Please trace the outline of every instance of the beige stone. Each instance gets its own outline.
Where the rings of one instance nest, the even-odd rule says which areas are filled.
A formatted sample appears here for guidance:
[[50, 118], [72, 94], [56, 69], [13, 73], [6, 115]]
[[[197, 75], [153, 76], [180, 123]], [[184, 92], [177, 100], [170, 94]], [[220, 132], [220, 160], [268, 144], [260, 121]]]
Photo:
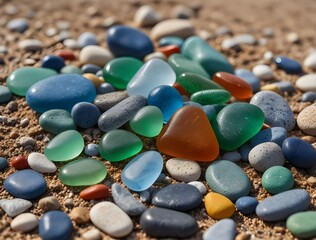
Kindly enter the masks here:
[[297, 124], [301, 131], [309, 135], [316, 136], [316, 120], [315, 122], [316, 116], [316, 104], [314, 104], [312, 105], [307, 107], [298, 114], [297, 119]]

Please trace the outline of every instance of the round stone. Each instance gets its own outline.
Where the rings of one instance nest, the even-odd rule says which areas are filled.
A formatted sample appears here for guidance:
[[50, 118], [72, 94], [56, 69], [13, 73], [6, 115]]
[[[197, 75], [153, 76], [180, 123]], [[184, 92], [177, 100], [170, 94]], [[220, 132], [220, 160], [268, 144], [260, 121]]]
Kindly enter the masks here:
[[53, 239], [66, 240], [70, 239], [73, 231], [73, 226], [71, 220], [66, 213], [65, 213], [61, 211], [50, 211], [48, 212], [43, 214], [39, 221], [39, 225], [38, 230], [39, 234], [42, 238], [43, 239]]
[[[133, 231], [133, 223], [129, 216], [122, 210], [118, 206], [111, 202], [104, 201], [96, 204], [91, 208], [90, 213], [90, 218], [93, 224], [101, 230], [112, 237], [117, 238], [122, 238], [126, 236]], [[105, 215], [107, 220], [109, 221], [105, 221]]]
[[313, 70], [316, 70], [316, 53], [315, 51], [311, 53], [304, 59], [303, 66], [304, 64], [304, 66]]
[[250, 71], [249, 70], [240, 68], [235, 70], [235, 75], [240, 78], [244, 80], [250, 84], [252, 88], [253, 93], [255, 93], [259, 91], [260, 89], [260, 82], [257, 76], [255, 75]]
[[269, 66], [261, 64], [262, 65], [256, 65], [252, 70], [253, 74], [261, 80], [269, 80], [273, 79], [274, 75], [273, 77], [273, 72], [271, 68]]
[[82, 135], [78, 132], [74, 130], [67, 130], [55, 136], [46, 146], [44, 150], [44, 153], [47, 158], [52, 161], [57, 162], [64, 161], [68, 161], [73, 159], [77, 157], [82, 151], [84, 147], [84, 141]]
[[142, 5], [141, 7], [136, 10], [134, 17], [134, 23], [139, 27], [149, 27], [154, 25], [160, 21], [161, 19], [160, 15], [149, 5]]
[[249, 214], [254, 213], [257, 206], [259, 202], [258, 201], [256, 198], [248, 196], [243, 196], [245, 197], [238, 198], [235, 204], [237, 209], [243, 214]]
[[206, 187], [202, 182], [198, 181], [194, 181], [187, 183], [197, 188], [201, 194], [201, 195], [205, 195], [207, 191]]
[[74, 122], [78, 127], [85, 128], [94, 127], [92, 126], [96, 125], [101, 114], [98, 108], [94, 104], [87, 102], [81, 102], [74, 105], [71, 111], [71, 115]]
[[87, 186], [99, 183], [105, 178], [107, 174], [107, 170], [104, 164], [98, 160], [90, 158], [82, 158], [71, 162], [63, 166], [60, 170], [58, 176], [62, 183], [69, 186]]
[[262, 185], [265, 190], [270, 193], [275, 194], [283, 192], [289, 190], [293, 187], [294, 183], [294, 178], [290, 170], [282, 166], [274, 166], [267, 169], [262, 176]]
[[49, 56], [45, 56], [42, 60], [42, 68], [47, 68], [55, 70], [56, 72], [60, 72], [60, 71], [65, 65], [64, 59], [58, 56], [52, 55], [47, 55]]
[[12, 31], [14, 31], [22, 33], [26, 31], [29, 27], [29, 24], [27, 19], [25, 18], [16, 18], [11, 20], [7, 23], [6, 27]]
[[304, 92], [311, 91], [315, 92], [316, 90], [316, 74], [314, 73], [310, 73], [312, 74], [307, 74], [302, 76], [297, 79], [295, 83], [296, 87], [300, 89], [300, 90]]
[[121, 175], [122, 180], [125, 185], [130, 189], [134, 191], [138, 191], [139, 192], [148, 189], [158, 178], [162, 170], [163, 166], [163, 159], [160, 153], [155, 151], [146, 151], [131, 160], [124, 168]]
[[106, 185], [102, 184], [98, 184], [86, 188], [81, 191], [80, 193], [80, 197], [85, 200], [97, 200], [104, 199], [110, 196], [109, 188]]
[[281, 166], [284, 164], [285, 160], [281, 147], [275, 143], [271, 142], [266, 142], [255, 146], [249, 153], [249, 157], [248, 155], [249, 161], [250, 163], [253, 168], [260, 172], [264, 172], [269, 168], [275, 166]]
[[6, 158], [0, 157], [0, 171], [1, 171], [7, 168], [8, 166], [9, 168], [9, 166], [8, 162]]
[[90, 46], [85, 46], [85, 47], [81, 49], [79, 57], [81, 63], [85, 64], [89, 63], [90, 64], [94, 64], [98, 66], [102, 67], [110, 61], [113, 57], [111, 53], [108, 49], [103, 48], [99, 46], [89, 45]]
[[314, 211], [308, 211], [304, 212], [296, 213], [292, 215], [287, 219], [286, 224], [287, 229], [295, 236], [299, 238], [312, 238], [316, 236], [316, 227], [314, 223], [315, 223], [316, 219], [316, 212]]
[[84, 64], [81, 68], [82, 72], [85, 74], [89, 73], [92, 74], [96, 74], [98, 71], [102, 71], [102, 68], [99, 66], [94, 64], [88, 63], [89, 64]]
[[57, 168], [55, 164], [47, 158], [44, 154], [34, 152], [30, 154], [29, 155], [27, 159], [29, 166], [34, 170], [41, 173], [52, 173], [56, 172]]
[[97, 228], [93, 228], [83, 233], [82, 236], [85, 240], [100, 240], [102, 239], [102, 235], [100, 231]]
[[[234, 201], [243, 196], [248, 195], [251, 187], [250, 181], [248, 177], [244, 171], [239, 166], [232, 162], [225, 160], [219, 160], [210, 164], [206, 171], [205, 176], [206, 180], [208, 184], [212, 190], [225, 196], [231, 200]], [[234, 178], [234, 181], [230, 180]]]
[[8, 87], [4, 86], [0, 86], [0, 104], [9, 102], [11, 100], [12, 96], [12, 94]]
[[59, 202], [57, 198], [53, 196], [49, 196], [47, 197], [41, 198], [38, 203], [39, 208], [44, 212], [52, 211], [53, 210], [57, 210], [61, 207]]
[[82, 75], [83, 73], [83, 72], [79, 67], [71, 65], [67, 65], [63, 67], [60, 71], [60, 73], [65, 74], [77, 74]]
[[300, 129], [300, 130], [309, 135], [316, 136], [316, 125], [315, 121], [313, 121], [316, 117], [316, 103], [305, 108], [298, 114], [297, 119], [297, 124]]
[[45, 180], [43, 176], [34, 170], [26, 169], [27, 170], [22, 170], [14, 173], [10, 175], [5, 179], [4, 183], [4, 187], [7, 192], [16, 197], [26, 199], [34, 199], [40, 196], [46, 191], [47, 185]]
[[90, 156], [95, 156], [99, 155], [98, 146], [98, 145], [93, 143], [89, 143], [89, 144], [85, 146], [84, 151], [85, 155]]
[[237, 227], [235, 222], [231, 219], [223, 219], [217, 222], [206, 230], [203, 234], [203, 240], [234, 240], [237, 231], [236, 230]]
[[95, 34], [90, 32], [85, 32], [81, 33], [77, 40], [77, 44], [78, 43], [80, 47], [85, 47], [89, 45], [98, 45], [97, 38]]
[[166, 163], [166, 168], [171, 177], [179, 181], [188, 182], [195, 181], [199, 179], [201, 174], [201, 168], [199, 164], [193, 161], [177, 158], [171, 158], [173, 159], [169, 159]]
[[206, 211], [208, 215], [212, 218], [216, 220], [224, 219], [225, 218], [229, 218], [233, 215], [235, 211], [235, 207], [233, 203], [226, 197], [223, 195], [213, 192], [207, 194], [204, 198], [204, 202]]
[[110, 93], [115, 91], [114, 87], [111, 84], [107, 83], [102, 83], [97, 89], [97, 94], [103, 94]]
[[309, 102], [313, 103], [316, 99], [316, 92], [310, 91], [303, 93], [301, 99], [302, 102]]
[[222, 159], [233, 162], [239, 162], [241, 159], [241, 154], [237, 151], [233, 151], [231, 152], [227, 152], [223, 154]]
[[27, 232], [32, 230], [37, 227], [39, 221], [35, 215], [31, 213], [23, 213], [14, 218], [10, 224], [10, 226], [13, 230], [21, 232]]

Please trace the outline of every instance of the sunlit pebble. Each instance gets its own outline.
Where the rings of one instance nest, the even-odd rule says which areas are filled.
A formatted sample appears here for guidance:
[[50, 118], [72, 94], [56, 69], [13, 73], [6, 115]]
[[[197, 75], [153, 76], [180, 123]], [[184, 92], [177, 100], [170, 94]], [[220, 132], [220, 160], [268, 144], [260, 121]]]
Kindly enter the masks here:
[[45, 34], [49, 37], [53, 36], [57, 34], [57, 29], [52, 27], [50, 28], [48, 28], [45, 32]]
[[211, 39], [212, 37], [212, 36], [209, 32], [205, 30], [201, 30], [199, 33], [199, 36], [203, 39], [207, 41]]
[[288, 33], [286, 37], [286, 40], [291, 43], [298, 43], [300, 40], [299, 35], [297, 33], [293, 32], [289, 33]]
[[267, 61], [272, 61], [273, 59], [273, 53], [270, 51], [266, 51], [263, 56], [263, 59]]

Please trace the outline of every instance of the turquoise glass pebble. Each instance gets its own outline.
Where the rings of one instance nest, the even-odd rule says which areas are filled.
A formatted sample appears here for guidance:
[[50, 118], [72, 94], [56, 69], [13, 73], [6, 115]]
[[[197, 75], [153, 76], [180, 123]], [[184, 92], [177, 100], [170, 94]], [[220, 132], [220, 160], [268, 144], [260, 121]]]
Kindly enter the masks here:
[[127, 86], [127, 92], [129, 96], [140, 95], [147, 98], [149, 93], [155, 88], [162, 85], [167, 85], [171, 86], [175, 83], [176, 79], [176, 75], [174, 71], [167, 63], [162, 60], [158, 59], [152, 59], [145, 63], [137, 72], [134, 76], [129, 82]]
[[65, 74], [78, 74], [82, 75], [83, 73], [83, 72], [79, 67], [71, 65], [66, 65], [68, 66], [64, 66], [60, 71], [60, 73]]
[[93, 185], [99, 183], [104, 180], [107, 174], [106, 168], [104, 164], [98, 160], [90, 158], [83, 158], [71, 162], [63, 166], [60, 170], [58, 176], [62, 183], [69, 186], [88, 186]]
[[283, 192], [289, 190], [293, 187], [294, 183], [294, 178], [290, 170], [282, 166], [274, 166], [269, 168], [263, 173], [262, 178], [262, 185], [265, 190], [270, 193], [275, 194]]
[[149, 93], [147, 101], [148, 105], [150, 105], [158, 107], [161, 111], [162, 112], [164, 121], [167, 122], [176, 111], [183, 106], [182, 98], [179, 92], [174, 88], [165, 84], [154, 89]]
[[87, 79], [77, 74], [63, 74], [50, 77], [45, 79], [41, 81], [34, 84], [27, 92], [26, 96], [26, 100], [29, 106], [34, 110], [38, 112], [44, 112], [53, 109], [62, 109], [66, 110], [70, 112], [72, 108], [76, 103], [81, 102], [93, 102], [96, 96], [96, 90], [94, 85]]
[[19, 96], [25, 96], [27, 92], [27, 91], [33, 84], [49, 77], [57, 75], [57, 72], [51, 69], [46, 68], [26, 67], [22, 67], [17, 69], [10, 73], [6, 80], [6, 84], [8, 88], [9, 88], [11, 92]]
[[223, 55], [213, 48], [205, 41], [201, 38], [197, 36], [192, 36], [184, 41], [181, 49], [181, 53], [186, 57], [192, 60], [197, 62], [205, 69], [207, 73], [211, 76], [217, 72], [223, 72], [234, 73], [234, 70], [232, 66], [228, 61]]
[[132, 159], [124, 168], [121, 175], [122, 180], [125, 185], [130, 189], [134, 191], [139, 191], [137, 192], [143, 191], [147, 189], [156, 181], [160, 174], [162, 170], [163, 166], [163, 159], [160, 153], [156, 151], [146, 151]]
[[3, 103], [9, 102], [10, 101], [12, 97], [12, 93], [10, 91], [8, 87], [0, 85], [0, 104]]
[[74, 130], [67, 130], [55, 136], [46, 146], [44, 150], [44, 153], [46, 157], [52, 161], [56, 162], [65, 161], [71, 160], [77, 157], [82, 151], [84, 147], [84, 141], [82, 136], [78, 131]]

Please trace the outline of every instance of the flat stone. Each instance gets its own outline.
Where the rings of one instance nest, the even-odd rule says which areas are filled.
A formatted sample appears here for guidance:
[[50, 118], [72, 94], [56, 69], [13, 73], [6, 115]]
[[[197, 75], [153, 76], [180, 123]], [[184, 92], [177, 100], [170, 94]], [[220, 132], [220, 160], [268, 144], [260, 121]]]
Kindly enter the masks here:
[[132, 194], [126, 189], [119, 184], [118, 183], [114, 183], [111, 188], [112, 196], [116, 205], [121, 208], [124, 212], [131, 216], [138, 216], [140, 215], [147, 209], [146, 206], [136, 200]]
[[185, 39], [194, 34], [195, 28], [194, 30], [194, 26], [191, 21], [182, 19], [169, 19], [160, 22], [153, 27], [151, 31], [150, 35], [153, 40], [158, 40], [164, 37], [169, 36], [174, 36], [179, 37]]
[[149, 5], [142, 5], [140, 8], [139, 7], [135, 13], [133, 22], [139, 27], [149, 27], [153, 26], [158, 23], [161, 19], [161, 16]]
[[186, 238], [191, 236], [198, 230], [198, 226], [195, 219], [192, 216], [185, 213], [179, 212], [172, 210], [160, 208], [152, 208], [145, 211], [141, 216], [140, 220], [140, 224], [145, 233], [152, 237], [161, 238]]
[[47, 158], [44, 154], [34, 152], [28, 155], [28, 163], [31, 168], [36, 171], [42, 173], [52, 173], [56, 172], [57, 168], [55, 164]]
[[64, 59], [58, 56], [54, 55], [46, 55], [42, 60], [42, 64], [40, 65], [44, 68], [47, 68], [55, 70], [56, 72], [60, 72], [61, 69], [65, 66], [65, 62]]
[[[212, 190], [221, 194], [225, 196], [231, 200], [234, 201], [243, 196], [248, 195], [251, 187], [250, 181], [244, 170], [234, 163], [226, 160], [219, 160], [210, 164], [206, 171], [205, 176], [206, 180], [208, 184]], [[231, 180], [234, 179], [234, 181]]]
[[230, 161], [235, 163], [236, 162], [242, 161], [241, 160], [241, 154], [237, 151], [230, 151], [232, 152], [227, 152], [222, 155], [222, 159], [225, 160]]
[[104, 201], [98, 203], [91, 208], [90, 213], [90, 218], [93, 224], [101, 230], [112, 237], [117, 238], [122, 238], [126, 236], [132, 232], [133, 228], [133, 223], [129, 216], [117, 206], [111, 202]]
[[316, 70], [316, 52], [313, 52], [309, 54], [304, 60], [303, 65], [308, 68], [314, 70]]
[[14, 218], [10, 224], [10, 226], [13, 230], [21, 232], [27, 232], [32, 230], [37, 227], [39, 221], [35, 215], [31, 213], [23, 213]]
[[284, 164], [285, 160], [281, 147], [275, 143], [271, 142], [266, 142], [258, 145], [253, 148], [252, 149], [249, 153], [249, 162], [253, 168], [260, 172], [264, 172], [269, 168], [275, 166], [281, 166]]
[[[37, 198], [43, 194], [46, 190], [47, 186], [46, 182], [43, 176], [34, 170], [26, 169], [27, 170], [22, 170], [14, 173], [10, 175], [5, 179], [4, 183], [4, 187], [7, 192], [16, 197], [26, 199], [33, 199]], [[29, 181], [25, 181], [26, 178]]]
[[201, 174], [201, 168], [199, 164], [193, 161], [184, 159], [176, 158], [171, 158], [173, 159], [169, 159], [166, 163], [166, 168], [171, 177], [179, 181], [188, 182], [195, 181], [199, 179]]
[[293, 214], [307, 209], [310, 203], [311, 199], [309, 194], [306, 190], [300, 189], [292, 189], [294, 190], [289, 190], [275, 195], [267, 198], [258, 204], [256, 208], [256, 213], [258, 217], [265, 221], [275, 222], [284, 220]]
[[307, 74], [300, 77], [296, 80], [295, 85], [298, 88], [302, 91], [304, 92], [311, 91], [315, 92], [316, 90], [316, 74], [314, 73], [309, 73], [311, 74]]
[[272, 127], [270, 128], [269, 128], [262, 130], [252, 138], [250, 140], [250, 146], [254, 147], [255, 146], [265, 142], [273, 142], [277, 144], [281, 147], [283, 142], [287, 137], [287, 132], [285, 128], [281, 127]]
[[273, 92], [269, 91], [260, 91], [253, 96], [250, 103], [259, 107], [264, 113], [265, 119], [265, 123], [272, 127], [284, 127], [288, 131], [292, 130], [295, 125], [295, 120], [294, 115], [287, 101], [281, 96]]
[[27, 19], [25, 18], [16, 18], [11, 20], [7, 23], [6, 27], [12, 31], [14, 31], [22, 33], [26, 31], [29, 27], [29, 23]]
[[5, 213], [9, 215], [7, 216], [14, 217], [24, 212], [31, 207], [32, 207], [32, 202], [29, 201], [24, 199], [16, 198], [14, 199], [9, 199], [11, 200], [6, 199], [2, 199], [1, 203], [0, 201], [0, 206]]
[[161, 207], [179, 211], [188, 211], [197, 208], [202, 202], [202, 196], [197, 188], [191, 185], [182, 183], [175, 184], [171, 184], [161, 189], [153, 196], [152, 200], [152, 204], [157, 207]]
[[103, 48], [99, 46], [91, 45], [82, 48], [79, 55], [79, 59], [82, 64], [94, 64], [98, 66], [102, 67], [110, 61], [113, 57], [112, 53], [107, 49]]
[[100, 231], [96, 228], [93, 228], [85, 232], [81, 235], [85, 240], [100, 240], [102, 239], [102, 235]]
[[43, 212], [49, 212], [47, 211], [57, 210], [61, 207], [59, 202], [57, 198], [53, 196], [46, 196], [48, 197], [41, 198], [38, 203], [39, 208], [42, 209]]
[[256, 208], [259, 203], [257, 199], [253, 197], [248, 196], [244, 196], [242, 197], [237, 199], [237, 201], [235, 203], [237, 210], [239, 211], [243, 214], [250, 214], [255, 212]]
[[108, 110], [112, 107], [128, 97], [128, 95], [126, 91], [114, 91], [116, 92], [111, 92], [103, 94], [98, 94], [95, 99], [94, 102], [94, 103], [100, 110], [100, 111], [104, 112]]
[[296, 213], [292, 215], [287, 219], [286, 224], [287, 229], [295, 236], [299, 238], [312, 238], [316, 236], [316, 227], [314, 223], [315, 223], [316, 217], [316, 212], [314, 211], [308, 211], [304, 212]]
[[253, 74], [259, 78], [261, 80], [270, 80], [274, 77], [272, 69], [267, 65], [260, 64], [255, 66], [254, 67], [252, 70]]
[[304, 102], [309, 102], [313, 103], [316, 99], [316, 92], [310, 91], [303, 93], [301, 97], [301, 101]]
[[262, 185], [265, 190], [270, 193], [275, 194], [283, 192], [289, 190], [293, 187], [294, 183], [294, 178], [291, 172], [291, 171], [284, 167], [280, 166], [274, 166], [267, 169], [262, 176]]
[[203, 234], [203, 240], [234, 240], [237, 232], [236, 227], [237, 229], [236, 223], [231, 219], [223, 219], [217, 222], [206, 230]]
[[39, 221], [39, 225], [38, 230], [39, 234], [42, 238], [43, 239], [53, 239], [66, 240], [70, 239], [71, 236], [73, 231], [73, 226], [71, 221], [67, 214], [61, 211], [50, 211], [48, 212], [43, 214]]
[[315, 119], [316, 115], [316, 103], [305, 108], [298, 114], [297, 119], [297, 124], [301, 131], [309, 135], [316, 136], [316, 125], [315, 121], [312, 120]]
[[22, 50], [29, 51], [35, 51], [42, 50], [43, 45], [41, 41], [36, 39], [26, 39], [19, 41], [18, 45]]
[[226, 197], [225, 196], [218, 193], [213, 192], [209, 192], [204, 198], [204, 202], [206, 211], [208, 215], [212, 218], [216, 220], [224, 219], [225, 218], [229, 218], [233, 215], [235, 211], [235, 207], [233, 203]]

